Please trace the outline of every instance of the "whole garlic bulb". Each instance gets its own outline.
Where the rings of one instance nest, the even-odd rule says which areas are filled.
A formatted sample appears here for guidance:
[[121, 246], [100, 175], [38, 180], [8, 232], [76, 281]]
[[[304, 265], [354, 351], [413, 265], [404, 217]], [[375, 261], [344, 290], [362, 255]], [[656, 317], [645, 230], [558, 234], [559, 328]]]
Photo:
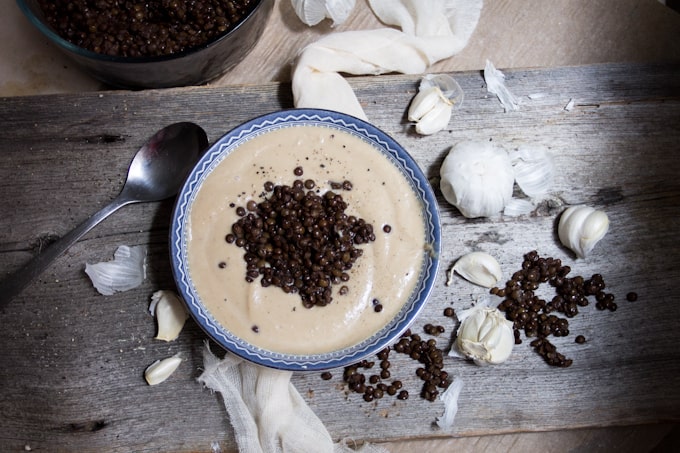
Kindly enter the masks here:
[[468, 218], [487, 217], [497, 214], [502, 210], [512, 197], [514, 181], [514, 172], [510, 157], [504, 149], [490, 142], [482, 141], [466, 141], [454, 145], [444, 160], [440, 170], [440, 188], [445, 199], [458, 208], [463, 215]]
[[570, 207], [563, 212], [560, 218], [558, 226], [558, 236], [563, 245], [569, 248], [576, 254], [578, 258], [585, 258], [592, 250], [597, 242], [601, 240], [609, 230], [609, 220], [607, 215], [603, 212], [584, 205], [579, 205]]
[[461, 322], [455, 343], [456, 349], [467, 358], [473, 360], [477, 365], [498, 364], [507, 360], [511, 354], [515, 342], [512, 322], [506, 319], [499, 309], [480, 303], [459, 315]]

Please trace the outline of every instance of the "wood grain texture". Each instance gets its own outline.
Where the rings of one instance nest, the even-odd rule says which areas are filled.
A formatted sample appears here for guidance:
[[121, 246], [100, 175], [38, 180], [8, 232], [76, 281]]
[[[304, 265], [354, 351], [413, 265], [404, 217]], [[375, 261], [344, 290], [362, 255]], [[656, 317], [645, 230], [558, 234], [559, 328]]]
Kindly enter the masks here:
[[[455, 73], [467, 97], [446, 130], [428, 138], [415, 135], [404, 114], [417, 86], [418, 76], [359, 77], [350, 79], [371, 121], [400, 142], [433, 179], [449, 147], [460, 140], [493, 140], [511, 150], [522, 143], [545, 146], [554, 154], [559, 171], [550, 200], [541, 203], [530, 217], [467, 220], [440, 198], [443, 233], [442, 265], [434, 294], [413, 330], [427, 323], [443, 324], [448, 330], [439, 343], [445, 346], [456, 324], [441, 315], [447, 305], [462, 310], [485, 291], [457, 279], [447, 288], [445, 271], [461, 254], [482, 249], [497, 257], [507, 277], [520, 266], [522, 255], [532, 249], [567, 262], [576, 276], [601, 273], [620, 304], [617, 312], [599, 312], [591, 305], [570, 321], [571, 335], [554, 343], [575, 362], [569, 369], [550, 369], [525, 343], [516, 347], [510, 360], [501, 366], [484, 368], [447, 358], [445, 369], [465, 381], [455, 428], [438, 431], [431, 425], [444, 406], [414, 397], [406, 401], [386, 399], [370, 404], [341, 390], [339, 370], [332, 381], [322, 381], [317, 374], [294, 375], [294, 383], [335, 437], [369, 441], [477, 435], [680, 421], [680, 362], [675, 333], [680, 308], [675, 290], [680, 274], [680, 256], [676, 236], [680, 228], [680, 67], [676, 65], [605, 65], [507, 72], [507, 85], [523, 101], [519, 112], [505, 113], [497, 99], [487, 92], [480, 72]], [[173, 287], [166, 242], [173, 201], [125, 207], [95, 229], [62, 256], [44, 275], [9, 305], [0, 309], [2, 361], [0, 374], [0, 444], [6, 451], [19, 449], [139, 451], [208, 451], [215, 440], [226, 450], [236, 448], [229, 422], [219, 397], [203, 389], [195, 380], [200, 371], [204, 334], [190, 321], [176, 343], [154, 342], [155, 325], [146, 308], [152, 291]], [[109, 201], [120, 190], [133, 152], [156, 130], [174, 121], [193, 121], [205, 127], [211, 142], [234, 126], [258, 114], [292, 106], [289, 85], [273, 83], [257, 86], [206, 87], [136, 92], [110, 92], [0, 99], [0, 176], [0, 270], [4, 279], [56, 236], [61, 236]], [[83, 272], [84, 263], [111, 259], [117, 245], [148, 245], [149, 276], [140, 288], [108, 297], [98, 295]], [[587, 260], [577, 260], [557, 242], [555, 220], [565, 206], [583, 202], [608, 212], [612, 229]], [[151, 362], [179, 352], [187, 359], [171, 379], [156, 387], [147, 386], [141, 374]], [[393, 373], [415, 397], [420, 388], [412, 361], [393, 354]], [[624, 301], [629, 290], [640, 294], [636, 303]], [[581, 333], [588, 342], [579, 346], [572, 339]], [[533, 102], [526, 96], [537, 93], [544, 95]], [[569, 111], [564, 108], [572, 98], [575, 106]]]

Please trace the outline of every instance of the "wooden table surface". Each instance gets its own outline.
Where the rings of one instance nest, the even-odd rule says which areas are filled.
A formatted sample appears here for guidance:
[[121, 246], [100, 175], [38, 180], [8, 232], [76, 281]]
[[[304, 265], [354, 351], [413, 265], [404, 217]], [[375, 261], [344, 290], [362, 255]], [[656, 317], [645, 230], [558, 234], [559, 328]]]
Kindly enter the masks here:
[[[371, 120], [405, 146], [429, 176], [435, 177], [446, 150], [460, 139], [492, 140], [511, 149], [524, 143], [545, 146], [554, 154], [559, 171], [551, 198], [528, 217], [468, 221], [440, 198], [443, 233], [442, 267], [430, 302], [413, 327], [418, 331], [426, 323], [443, 324], [449, 332], [440, 341], [444, 346], [455, 325], [441, 315], [446, 306], [461, 310], [484, 291], [457, 279], [447, 288], [445, 271], [456, 258], [473, 250], [486, 250], [497, 257], [507, 277], [521, 265], [522, 254], [534, 249], [570, 264], [574, 276], [601, 273], [620, 303], [617, 312], [601, 312], [590, 306], [570, 322], [571, 335], [554, 343], [575, 362], [569, 369], [549, 368], [526, 342], [516, 347], [510, 360], [503, 365], [483, 368], [447, 357], [445, 369], [465, 382], [455, 427], [437, 431], [431, 425], [444, 406], [413, 397], [406, 401], [385, 399], [370, 404], [339, 389], [340, 378], [324, 382], [316, 373], [294, 375], [294, 383], [334, 437], [373, 441], [463, 436], [680, 421], [680, 357], [675, 332], [680, 309], [675, 288], [680, 275], [680, 249], [676, 236], [680, 228], [680, 128], [680, 65], [622, 65], [507, 71], [507, 84], [523, 101], [519, 112], [505, 113], [497, 99], [487, 93], [479, 71], [455, 73], [467, 97], [446, 130], [427, 138], [415, 135], [403, 114], [418, 85], [418, 76], [357, 77], [351, 81]], [[236, 447], [220, 398], [197, 384], [205, 335], [190, 320], [176, 343], [155, 342], [155, 323], [146, 310], [153, 290], [172, 288], [167, 239], [172, 201], [125, 207], [92, 231], [10, 304], [1, 308], [3, 365], [0, 369], [0, 442], [10, 450], [19, 449], [145, 451], [208, 451], [213, 440], [227, 450]], [[191, 120], [205, 127], [211, 142], [235, 125], [258, 114], [292, 106], [289, 84], [270, 83], [253, 87], [233, 86], [3, 98], [0, 103], [0, 117], [5, 130], [0, 136], [0, 270], [5, 278], [55, 237], [62, 235], [118, 194], [134, 151], [157, 129], [173, 121]], [[107, 297], [97, 294], [83, 271], [84, 264], [110, 259], [117, 245], [148, 245], [148, 278], [139, 288]], [[611, 230], [587, 260], [575, 260], [555, 239], [555, 220], [564, 207], [582, 202], [604, 210], [611, 218]], [[169, 380], [156, 387], [147, 386], [141, 374], [151, 362], [178, 352], [187, 360]], [[414, 396], [419, 387], [412, 362], [395, 355], [392, 367]], [[630, 290], [640, 294], [635, 303], [624, 300]], [[589, 340], [581, 346], [573, 341], [579, 333]], [[534, 101], [527, 95], [541, 93]]]
[[[480, 22], [468, 46], [459, 55], [436, 64], [431, 71], [473, 71], [459, 76], [467, 85], [468, 102], [448, 130], [427, 139], [407, 133], [403, 115], [417, 77], [359, 78], [354, 82], [372, 119], [407, 146], [432, 175], [447, 146], [463, 137], [491, 137], [509, 144], [537, 140], [556, 149], [567, 169], [556, 193], [563, 202], [588, 201], [606, 209], [613, 219], [612, 232], [598, 247], [603, 255], [576, 267], [585, 275], [594, 267], [622, 293], [636, 286], [641, 300], [612, 314], [593, 312], [578, 318], [578, 330], [588, 336], [604, 323], [620, 335], [574, 349], [576, 361], [560, 391], [537, 385], [537, 399], [526, 397], [523, 380], [562, 379], [564, 370], [543, 370], [540, 360], [527, 348], [518, 348], [510, 365], [494, 371], [455, 364], [454, 370], [467, 379], [455, 431], [433, 432], [428, 424], [442, 407], [411, 400], [405, 410], [359, 408], [356, 398], [347, 402], [315, 376], [297, 376], [295, 382], [327, 424], [333, 435], [382, 440], [409, 438], [388, 444], [391, 452], [422, 451], [646, 451], [668, 433], [670, 425], [649, 422], [678, 422], [674, 341], [663, 331], [677, 314], [670, 302], [678, 265], [673, 253], [678, 214], [677, 185], [673, 186], [678, 150], [677, 67], [601, 67], [568, 69], [564, 66], [616, 62], [680, 61], [680, 15], [655, 0], [602, 0], [575, 0], [560, 2], [498, 0], [485, 2]], [[209, 450], [214, 439], [227, 451], [235, 445], [219, 399], [195, 387], [203, 334], [190, 322], [177, 345], [153, 343], [153, 321], [145, 312], [150, 291], [173, 284], [168, 270], [166, 229], [172, 202], [132, 207], [116, 214], [68, 252], [11, 306], [0, 310], [6, 354], [0, 362], [0, 450]], [[326, 23], [311, 29], [299, 23], [287, 0], [278, 0], [261, 41], [242, 64], [207, 87], [142, 93], [87, 93], [106, 88], [78, 70], [28, 24], [13, 0], [0, 0], [0, 97], [74, 92], [73, 96], [1, 100], [0, 169], [0, 272], [3, 276], [17, 268], [55, 236], [62, 235], [117, 194], [133, 152], [155, 128], [186, 117], [198, 121], [209, 131], [211, 140], [250, 115], [289, 104], [290, 61], [303, 46], [330, 32], [381, 27], [362, 0], [345, 24], [333, 29]], [[546, 253], [567, 253], [542, 235], [556, 214], [544, 211], [537, 218], [476, 225], [449, 211], [446, 219], [456, 231], [446, 251], [448, 261], [474, 247], [495, 251], [508, 273], [517, 266], [526, 247], [548, 246]], [[82, 271], [84, 264], [110, 258], [117, 244], [148, 243], [153, 264], [148, 282], [138, 290], [106, 299], [93, 291]], [[520, 114], [504, 115], [485, 93], [479, 71], [488, 57], [501, 69], [538, 67], [546, 70], [512, 73], [510, 80], [521, 94], [548, 91], [552, 97], [530, 102]], [[150, 361], [180, 350], [192, 359], [171, 381], [151, 390], [143, 383], [142, 370]], [[440, 288], [436, 300], [459, 307], [469, 300], [468, 288]], [[643, 342], [621, 356], [609, 343]], [[577, 106], [569, 115], [562, 107], [573, 96]], [[250, 107], [237, 113], [225, 98]], [[616, 400], [606, 417], [598, 410]], [[589, 372], [591, 352], [597, 372]], [[427, 421], [413, 418], [420, 411]]]

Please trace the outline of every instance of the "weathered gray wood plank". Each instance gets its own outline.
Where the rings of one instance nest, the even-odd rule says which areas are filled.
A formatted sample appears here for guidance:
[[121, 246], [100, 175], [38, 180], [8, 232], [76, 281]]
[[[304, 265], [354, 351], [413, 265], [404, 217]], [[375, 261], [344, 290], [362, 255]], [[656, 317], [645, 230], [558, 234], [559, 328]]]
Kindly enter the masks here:
[[[419, 388], [413, 363], [393, 353], [393, 369], [414, 397], [404, 402], [388, 399], [369, 404], [339, 390], [340, 372], [332, 381], [322, 381], [317, 374], [296, 375], [293, 381], [336, 438], [370, 440], [468, 435], [646, 423], [680, 420], [680, 361], [675, 332], [680, 309], [675, 287], [680, 275], [680, 257], [677, 236], [680, 224], [680, 68], [676, 65], [608, 65], [507, 72], [507, 84], [524, 102], [519, 112], [505, 113], [496, 98], [488, 94], [479, 72], [455, 74], [467, 97], [446, 130], [429, 137], [415, 136], [404, 115], [417, 86], [418, 76], [353, 77], [352, 82], [371, 120], [402, 143], [430, 176], [434, 177], [449, 146], [463, 139], [493, 140], [510, 148], [526, 143], [546, 146], [554, 153], [560, 172], [551, 202], [542, 204], [531, 217], [468, 221], [440, 198], [444, 233], [442, 266], [434, 296], [413, 329], [419, 330], [427, 321], [443, 324], [449, 336], [455, 324], [442, 316], [443, 307], [465, 308], [482, 290], [456, 279], [452, 287], [445, 287], [445, 271], [456, 258], [472, 250], [486, 250], [498, 258], [507, 276], [520, 266], [522, 254], [536, 248], [542, 255], [561, 258], [580, 276], [600, 272], [619, 301], [619, 310], [611, 314], [588, 307], [570, 322], [572, 335], [555, 343], [575, 362], [570, 369], [549, 369], [526, 343], [518, 346], [506, 365], [482, 368], [447, 358], [447, 370], [465, 381], [456, 426], [450, 431], [435, 431], [431, 425], [444, 406], [415, 398]], [[142, 451], [208, 451], [213, 440], [227, 450], [236, 446], [220, 399], [197, 385], [204, 334], [190, 321], [177, 342], [167, 344], [153, 341], [155, 325], [146, 308], [152, 291], [173, 286], [167, 255], [167, 229], [173, 202], [125, 207], [88, 234], [10, 305], [0, 310], [2, 356], [0, 370], [0, 444], [5, 449], [20, 449]], [[261, 113], [292, 106], [288, 84], [134, 92], [115, 92], [0, 99], [0, 272], [2, 278], [17, 269], [53, 237], [62, 235], [118, 194], [134, 151], [158, 128], [175, 121], [194, 121], [205, 127], [211, 142], [239, 123]], [[97, 294], [82, 270], [85, 263], [109, 259], [118, 245], [148, 244], [150, 277], [140, 288], [107, 298]], [[588, 260], [576, 260], [556, 242], [555, 219], [566, 204], [587, 203], [608, 212], [612, 229]], [[178, 352], [188, 359], [170, 380], [157, 387], [148, 387], [141, 376], [145, 367], [155, 360]], [[635, 304], [623, 300], [629, 290], [641, 295]], [[580, 333], [589, 339], [585, 345], [574, 344], [573, 337]], [[544, 96], [532, 101], [526, 95], [537, 93]], [[563, 109], [572, 98], [573, 110]]]

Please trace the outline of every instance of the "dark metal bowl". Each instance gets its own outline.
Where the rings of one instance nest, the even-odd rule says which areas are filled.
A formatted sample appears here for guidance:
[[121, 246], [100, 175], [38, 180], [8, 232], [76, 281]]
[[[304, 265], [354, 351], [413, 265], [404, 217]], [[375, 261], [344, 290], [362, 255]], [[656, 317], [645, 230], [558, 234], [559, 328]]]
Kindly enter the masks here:
[[121, 88], [160, 88], [204, 84], [218, 77], [234, 67], [251, 51], [262, 34], [273, 8], [274, 0], [258, 0], [240, 22], [221, 35], [204, 45], [171, 55], [154, 57], [121, 57], [99, 54], [77, 46], [60, 37], [44, 20], [44, 16], [36, 0], [17, 0], [18, 6], [36, 28], [85, 71], [104, 83]]

